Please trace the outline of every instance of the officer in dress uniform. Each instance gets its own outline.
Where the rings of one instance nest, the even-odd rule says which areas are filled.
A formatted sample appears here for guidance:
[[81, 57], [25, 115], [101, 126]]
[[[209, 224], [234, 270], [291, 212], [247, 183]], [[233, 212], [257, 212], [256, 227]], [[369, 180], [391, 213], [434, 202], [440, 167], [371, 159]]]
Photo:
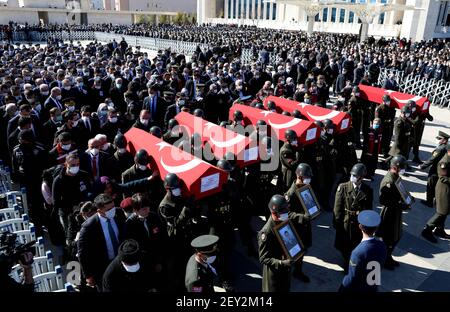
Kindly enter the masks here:
[[351, 173], [350, 181], [340, 184], [337, 190], [334, 209], [334, 226], [336, 230], [335, 247], [342, 252], [345, 262], [344, 270], [346, 269], [352, 250], [358, 245], [361, 240], [361, 232], [358, 227], [357, 217], [362, 210], [372, 210], [373, 195], [373, 191], [371, 187], [363, 183], [363, 179], [367, 172], [366, 167], [360, 163], [353, 166]]
[[416, 164], [421, 164], [422, 162], [419, 157], [419, 150], [425, 125], [425, 119], [428, 119], [429, 121], [433, 121], [433, 117], [430, 115], [428, 110], [424, 112], [417, 110], [417, 105], [415, 101], [409, 99], [407, 105], [411, 107], [411, 121], [414, 129], [413, 133], [413, 137], [411, 146], [413, 149], [413, 156], [414, 154], [413, 162], [418, 163]]
[[405, 172], [407, 161], [405, 157], [401, 155], [398, 155], [392, 158], [389, 171], [387, 172], [380, 185], [379, 196], [380, 196], [379, 201], [382, 206], [381, 217], [382, 221], [376, 235], [382, 238], [386, 245], [388, 250], [387, 257], [385, 264], [385, 268], [392, 270], [400, 264], [392, 258], [392, 252], [402, 236], [402, 213], [408, 206], [403, 200], [395, 184], [400, 177]]
[[391, 99], [389, 95], [383, 95], [383, 102], [376, 108], [375, 113], [375, 117], [381, 119], [382, 141], [382, 153], [386, 159], [389, 155], [389, 150], [393, 132], [395, 116], [396, 112], [395, 108], [391, 106]]
[[363, 109], [362, 105], [363, 105], [362, 101], [360, 97], [360, 90], [358, 86], [353, 87], [351, 98], [350, 97], [348, 104], [348, 112], [352, 118], [352, 123], [354, 130], [354, 142], [356, 147], [359, 148], [361, 147], [360, 135], [363, 115]]
[[262, 292], [289, 292], [290, 288], [291, 274], [291, 267], [295, 264], [293, 260], [287, 258], [274, 232], [273, 227], [284, 221], [291, 220], [293, 224], [300, 223], [309, 222], [309, 219], [303, 215], [289, 211], [289, 205], [284, 196], [277, 194], [272, 196], [268, 204], [271, 214], [266, 223], [258, 234], [259, 258], [263, 267], [262, 288]]
[[[371, 269], [377, 269], [380, 273], [386, 258], [386, 246], [383, 241], [380, 240], [374, 236], [377, 228], [381, 221], [380, 215], [376, 212], [371, 210], [366, 210], [361, 212], [358, 216], [359, 229], [362, 233], [362, 240], [356, 248], [352, 251], [347, 275], [343, 279], [339, 292], [377, 292], [377, 284], [374, 282], [371, 286], [368, 282], [370, 279], [368, 275], [372, 273]], [[371, 261], [372, 262], [378, 263], [378, 266], [370, 266]], [[380, 276], [378, 280], [382, 280]]]
[[285, 131], [285, 135], [286, 141], [283, 145], [280, 150], [280, 159], [282, 166], [283, 186], [286, 190], [291, 187], [292, 183], [295, 179], [295, 171], [298, 165], [301, 161], [300, 159], [300, 155], [298, 151], [298, 141], [296, 131], [289, 129]]
[[410, 123], [411, 109], [409, 106], [405, 105], [401, 110], [400, 117], [395, 121], [394, 126], [394, 131], [395, 139], [394, 143], [389, 152], [390, 157], [385, 160], [385, 163], [388, 164], [394, 156], [401, 155], [408, 159], [408, 155], [410, 150], [411, 136], [413, 135], [412, 130], [413, 132], [411, 121]]
[[450, 136], [446, 133], [440, 130], [436, 139], [439, 140], [438, 146], [433, 150], [431, 157], [418, 167], [421, 171], [429, 167], [427, 183], [426, 200], [422, 200], [421, 202], [429, 207], [433, 207], [433, 201], [435, 197], [435, 187], [438, 179], [437, 172], [437, 167], [438, 163], [442, 160], [446, 153], [446, 147], [448, 143]]
[[[297, 224], [298, 226], [296, 229], [298, 233], [301, 238], [305, 248], [311, 247], [312, 243], [312, 235], [311, 224], [308, 218], [309, 212], [305, 211], [300, 201], [299, 196], [299, 190], [306, 185], [309, 185], [313, 176], [312, 169], [308, 164], [304, 163], [300, 163], [296, 170], [296, 180], [292, 184], [290, 188], [285, 195], [286, 199], [289, 203], [290, 207], [290, 211], [298, 213], [304, 215], [305, 220], [304, 224]], [[303, 256], [295, 263], [293, 275], [297, 278], [303, 282], [307, 283], [311, 282], [310, 281], [309, 277], [303, 273], [302, 269], [303, 263]]]
[[218, 271], [214, 266], [217, 255], [217, 244], [219, 240], [219, 237], [214, 235], [203, 235], [192, 240], [191, 245], [195, 250], [195, 252], [190, 258], [186, 266], [185, 285], [188, 292], [209, 293], [215, 292], [214, 287], [215, 282], [218, 278]]
[[[449, 212], [450, 204], [450, 162], [440, 162], [437, 169], [439, 177], [436, 186], [436, 212], [428, 221], [423, 231], [422, 232], [422, 236], [433, 243], [437, 243], [437, 239], [433, 235], [433, 229], [434, 231], [434, 235], [446, 239], [450, 239], [450, 235], [449, 235], [444, 231], [446, 218]], [[447, 148], [450, 150], [450, 143]]]
[[361, 158], [361, 162], [366, 166], [367, 170], [367, 178], [372, 180], [378, 165], [378, 156], [381, 152], [382, 142], [382, 129], [380, 129], [381, 121], [379, 118], [375, 118], [372, 125], [364, 139], [363, 150]]

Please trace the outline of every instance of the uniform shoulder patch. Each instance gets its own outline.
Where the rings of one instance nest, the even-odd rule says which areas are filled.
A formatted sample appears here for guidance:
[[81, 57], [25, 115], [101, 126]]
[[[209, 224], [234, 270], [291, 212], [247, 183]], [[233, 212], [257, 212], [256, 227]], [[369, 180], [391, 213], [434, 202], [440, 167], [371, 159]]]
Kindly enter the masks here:
[[439, 154], [439, 152], [438, 151], [434, 151], [432, 154], [433, 157], [437, 157]]
[[386, 187], [390, 188], [391, 187], [391, 183], [387, 183], [386, 186]]
[[261, 233], [260, 238], [261, 236], [261, 241], [265, 242], [264, 241], [268, 238], [267, 237], [265, 233]]

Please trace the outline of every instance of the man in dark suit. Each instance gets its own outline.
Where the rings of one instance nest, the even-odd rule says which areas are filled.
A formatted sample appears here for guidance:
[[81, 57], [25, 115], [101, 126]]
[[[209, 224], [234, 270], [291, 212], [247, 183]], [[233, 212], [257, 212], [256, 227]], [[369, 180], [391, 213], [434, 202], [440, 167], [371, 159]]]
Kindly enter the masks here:
[[388, 90], [398, 91], [399, 90], [398, 83], [397, 83], [393, 74], [390, 74], [388, 78], [384, 81], [383, 86], [382, 88]]
[[142, 109], [148, 110], [155, 124], [161, 128], [163, 128], [164, 116], [167, 107], [167, 103], [162, 98], [158, 96], [158, 87], [154, 85], [149, 88], [149, 96], [144, 99]]
[[[377, 274], [381, 274], [381, 270], [386, 259], [387, 251], [385, 243], [377, 238], [374, 237], [375, 232], [381, 221], [380, 215], [376, 212], [371, 210], [364, 210], [358, 216], [359, 229], [362, 233], [362, 242], [352, 251], [347, 275], [343, 279], [342, 284], [339, 290], [342, 292], [376, 292], [381, 279], [380, 275], [376, 276]], [[373, 281], [369, 276], [369, 274], [374, 274], [375, 279]], [[374, 282], [369, 285], [368, 281]]]
[[202, 94], [198, 92], [198, 85], [201, 84], [200, 78], [200, 74], [198, 71], [194, 71], [194, 74], [192, 79], [188, 79], [186, 82], [185, 87], [186, 88], [188, 92], [188, 96], [190, 100], [195, 100], [200, 97], [202, 97]]
[[54, 107], [58, 108], [62, 111], [64, 110], [64, 106], [61, 101], [62, 98], [61, 93], [61, 89], [58, 87], [54, 87], [56, 88], [51, 89], [51, 93], [44, 103], [44, 108], [43, 106], [42, 114], [44, 119], [48, 118], [49, 114], [49, 111]]
[[82, 142], [86, 142], [100, 132], [100, 123], [98, 119], [96, 118], [92, 118], [91, 115], [91, 107], [87, 105], [86, 105], [81, 108], [81, 120], [79, 121], [80, 137], [80, 141]]
[[22, 104], [19, 108], [19, 114], [15, 116], [8, 121], [7, 132], [7, 133], [8, 138], [10, 136], [12, 132], [16, 130], [18, 126], [18, 122], [21, 116], [22, 117], [28, 117], [31, 119], [32, 127], [35, 137], [37, 137], [40, 124], [39, 120], [37, 116], [31, 114], [31, 106], [28, 104]]
[[115, 208], [113, 199], [109, 195], [101, 194], [95, 198], [94, 203], [98, 212], [83, 223], [78, 242], [78, 255], [87, 285], [101, 290], [102, 286], [102, 278], [106, 268], [109, 264], [118, 254], [118, 248], [122, 240], [125, 222], [125, 216], [122, 210]]
[[18, 123], [18, 127], [13, 131], [11, 133], [8, 137], [8, 149], [10, 157], [10, 159], [14, 148], [19, 142], [18, 138], [21, 131], [28, 129], [31, 129], [31, 125], [32, 125], [30, 117], [25, 117], [21, 116], [19, 119]]
[[169, 120], [174, 118], [178, 113], [182, 111], [186, 104], [186, 98], [182, 96], [182, 94], [177, 92], [176, 97], [176, 103], [169, 106], [167, 108], [164, 119], [165, 128], [167, 129], [168, 124]]
[[106, 162], [108, 158], [108, 154], [100, 150], [100, 145], [101, 145], [99, 141], [93, 138], [88, 141], [88, 148], [85, 152], [80, 155], [80, 169], [86, 171], [90, 176], [94, 182], [98, 181], [101, 177], [105, 175], [106, 169]]
[[144, 131], [149, 132], [151, 127], [155, 126], [156, 124], [151, 119], [150, 112], [147, 110], [141, 110], [139, 117], [133, 125], [133, 127], [140, 129]]
[[126, 149], [127, 145], [127, 140], [123, 134], [117, 134], [114, 140], [114, 145], [116, 149], [114, 153], [107, 161], [107, 176], [117, 181], [121, 181], [121, 174], [133, 165], [134, 162], [133, 155]]

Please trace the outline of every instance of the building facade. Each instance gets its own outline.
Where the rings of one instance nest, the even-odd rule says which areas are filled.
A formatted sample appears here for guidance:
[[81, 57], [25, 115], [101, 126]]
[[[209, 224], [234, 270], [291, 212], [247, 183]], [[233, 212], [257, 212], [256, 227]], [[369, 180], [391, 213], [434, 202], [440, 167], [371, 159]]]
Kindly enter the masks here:
[[[378, 37], [382, 36], [391, 37], [403, 37], [415, 40], [438, 38], [450, 38], [450, 1], [422, 0], [347, 0], [349, 4], [358, 5], [358, 9], [351, 10], [347, 6], [338, 7], [320, 5], [320, 10], [313, 11], [311, 16], [311, 10], [300, 5], [279, 3], [275, 0], [271, 2], [264, 0], [198, 0], [197, 7], [197, 19], [198, 23], [253, 25], [258, 27], [307, 31], [312, 26], [312, 31], [359, 34], [365, 21], [368, 25], [368, 35]], [[358, 14], [363, 6], [368, 8], [372, 5], [381, 7], [392, 5], [392, 10], [388, 10], [376, 15], [369, 21], [361, 20]], [[403, 10], [402, 6], [407, 6], [414, 9]], [[308, 15], [313, 19], [313, 23], [308, 23]]]

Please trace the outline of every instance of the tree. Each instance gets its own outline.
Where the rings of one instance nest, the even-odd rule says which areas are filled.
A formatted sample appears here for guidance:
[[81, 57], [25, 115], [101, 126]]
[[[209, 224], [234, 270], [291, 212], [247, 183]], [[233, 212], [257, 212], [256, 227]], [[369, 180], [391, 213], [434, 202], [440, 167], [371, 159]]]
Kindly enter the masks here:
[[184, 23], [184, 13], [178, 12], [175, 17], [173, 21], [174, 21], [175, 24], [180, 25]]
[[168, 23], [168, 17], [165, 15], [161, 15], [159, 18], [159, 22], [162, 24], [164, 24]]
[[136, 18], [137, 23], [142, 24], [148, 23], [148, 20], [146, 15], [141, 15], [143, 14], [139, 15]]

